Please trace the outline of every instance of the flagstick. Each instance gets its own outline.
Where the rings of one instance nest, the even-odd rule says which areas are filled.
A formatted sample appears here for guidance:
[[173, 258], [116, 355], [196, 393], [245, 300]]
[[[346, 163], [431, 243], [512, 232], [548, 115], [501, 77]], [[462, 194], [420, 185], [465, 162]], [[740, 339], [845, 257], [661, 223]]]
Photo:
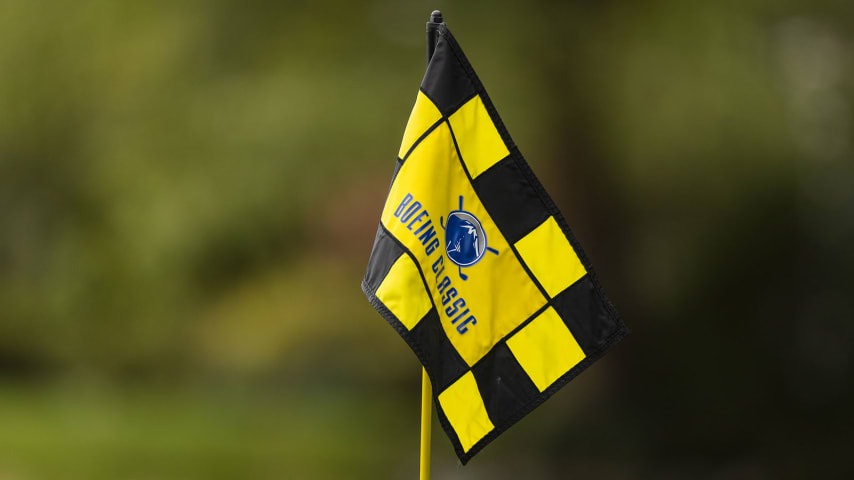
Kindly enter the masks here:
[[422, 387], [421, 410], [420, 469], [420, 480], [429, 480], [430, 476], [430, 460], [432, 407], [431, 403], [432, 399], [432, 390], [430, 380], [427, 374], [426, 369], [422, 368]]
[[[420, 480], [429, 480], [430, 476], [431, 425], [432, 417], [432, 389], [430, 380], [426, 370], [422, 366], [421, 424], [420, 431]], [[442, 15], [440, 11], [436, 10], [431, 13], [430, 20], [426, 23], [427, 51], [426, 61], [428, 66], [435, 50], [436, 42], [436, 30], [443, 21]]]

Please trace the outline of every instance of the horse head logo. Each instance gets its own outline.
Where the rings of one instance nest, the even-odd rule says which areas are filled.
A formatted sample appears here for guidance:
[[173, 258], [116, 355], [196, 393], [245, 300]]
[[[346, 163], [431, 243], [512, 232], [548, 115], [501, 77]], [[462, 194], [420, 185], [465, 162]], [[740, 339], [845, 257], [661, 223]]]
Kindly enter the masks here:
[[450, 261], [459, 267], [459, 275], [462, 280], [467, 280], [468, 276], [462, 273], [462, 268], [472, 266], [482, 259], [487, 251], [498, 255], [498, 251], [487, 246], [487, 238], [481, 223], [472, 213], [463, 209], [463, 196], [459, 196], [459, 209], [451, 211], [448, 215], [446, 224], [443, 217], [440, 217], [440, 224], [445, 231], [445, 251]]

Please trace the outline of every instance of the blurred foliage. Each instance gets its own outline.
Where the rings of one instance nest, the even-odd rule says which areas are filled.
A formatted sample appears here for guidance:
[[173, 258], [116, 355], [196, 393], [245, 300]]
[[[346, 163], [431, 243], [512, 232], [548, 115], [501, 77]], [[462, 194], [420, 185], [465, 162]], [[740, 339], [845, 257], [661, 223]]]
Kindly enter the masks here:
[[596, 2], [368, 2], [145, 2], [12, 1], [0, 5], [0, 478], [412, 478], [417, 467], [419, 366], [406, 346], [365, 301], [358, 287], [368, 257], [397, 147], [424, 68], [424, 24], [431, 9], [440, 8], [486, 85], [514, 138], [566, 215], [633, 334], [610, 354], [460, 470], [443, 432], [434, 425], [433, 467], [436, 478], [740, 478], [846, 476], [851, 442], [854, 365], [854, 62], [854, 10], [850, 1]]

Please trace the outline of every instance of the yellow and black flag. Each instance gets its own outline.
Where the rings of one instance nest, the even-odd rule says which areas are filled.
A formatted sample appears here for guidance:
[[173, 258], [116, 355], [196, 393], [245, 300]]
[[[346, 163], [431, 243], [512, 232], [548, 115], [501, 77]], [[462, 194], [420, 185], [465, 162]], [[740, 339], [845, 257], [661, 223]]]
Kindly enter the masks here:
[[405, 131], [362, 288], [372, 304], [399, 333], [424, 365], [433, 387], [433, 398], [441, 423], [463, 465], [483, 447], [561, 388], [621, 339], [627, 331], [609, 300], [605, 297], [587, 259], [555, 205], [514, 144], [474, 70], [445, 24], [440, 25], [434, 54], [430, 60]]

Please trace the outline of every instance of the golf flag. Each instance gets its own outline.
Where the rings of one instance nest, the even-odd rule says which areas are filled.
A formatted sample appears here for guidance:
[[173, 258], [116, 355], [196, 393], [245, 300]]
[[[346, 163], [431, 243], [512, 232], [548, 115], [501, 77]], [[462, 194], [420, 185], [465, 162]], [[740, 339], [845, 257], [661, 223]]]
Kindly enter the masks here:
[[511, 139], [474, 70], [444, 23], [438, 27], [438, 40], [404, 132], [391, 183], [362, 287], [371, 303], [409, 345], [428, 372], [439, 419], [463, 465], [482, 448], [560, 389], [624, 336], [626, 330], [609, 300], [605, 297], [589, 263], [562, 216]]

